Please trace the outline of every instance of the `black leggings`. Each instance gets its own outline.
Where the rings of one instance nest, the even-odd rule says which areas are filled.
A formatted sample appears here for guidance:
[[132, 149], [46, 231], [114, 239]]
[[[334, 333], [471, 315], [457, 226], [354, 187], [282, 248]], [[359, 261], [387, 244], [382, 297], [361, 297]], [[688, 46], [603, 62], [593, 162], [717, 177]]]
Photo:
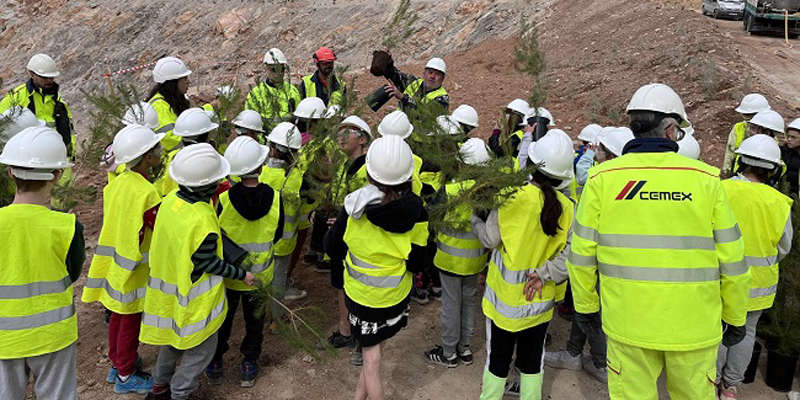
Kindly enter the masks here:
[[515, 365], [523, 374], [537, 374], [542, 372], [545, 338], [549, 322], [544, 323], [518, 332], [510, 332], [496, 326], [493, 321], [490, 321], [489, 336], [489, 371], [494, 375], [501, 378], [507, 378], [516, 346], [516, 358]]

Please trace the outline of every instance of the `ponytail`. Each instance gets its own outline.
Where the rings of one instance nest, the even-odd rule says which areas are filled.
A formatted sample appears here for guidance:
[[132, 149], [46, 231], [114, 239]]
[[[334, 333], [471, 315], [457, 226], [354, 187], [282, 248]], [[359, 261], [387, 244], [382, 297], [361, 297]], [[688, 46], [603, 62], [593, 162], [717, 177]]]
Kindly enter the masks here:
[[553, 186], [557, 186], [561, 181], [550, 178], [538, 171], [533, 172], [533, 181], [539, 185], [544, 197], [544, 203], [540, 215], [540, 223], [545, 234], [552, 237], [556, 236], [558, 231], [561, 227], [559, 225], [559, 220], [563, 212], [562, 205]]

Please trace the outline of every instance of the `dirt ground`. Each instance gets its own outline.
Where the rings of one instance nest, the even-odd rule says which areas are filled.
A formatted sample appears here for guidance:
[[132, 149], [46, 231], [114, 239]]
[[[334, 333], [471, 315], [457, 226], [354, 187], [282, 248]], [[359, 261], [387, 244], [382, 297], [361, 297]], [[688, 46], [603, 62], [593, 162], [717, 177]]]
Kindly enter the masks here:
[[[627, 0], [557, 1], [548, 18], [540, 24], [541, 42], [547, 57], [549, 85], [546, 105], [553, 113], [559, 126], [575, 136], [590, 121], [612, 126], [625, 124], [624, 106], [637, 87], [650, 82], [666, 82], [675, 88], [683, 98], [703, 149], [703, 159], [719, 165], [728, 131], [737, 118], [733, 110], [743, 94], [758, 90], [769, 96], [773, 106], [787, 118], [797, 116], [800, 50], [788, 48], [779, 38], [745, 35], [737, 21], [715, 21], [699, 14], [699, 2], [690, 9], [677, 5]], [[238, 320], [229, 351], [225, 359], [226, 376], [223, 386], [210, 388], [203, 384], [194, 399], [351, 399], [359, 370], [349, 364], [349, 355], [346, 351], [331, 359], [311, 362], [276, 336], [267, 335], [261, 364], [264, 372], [253, 389], [238, 388], [239, 340], [243, 330]], [[428, 365], [421, 357], [422, 352], [439, 341], [439, 302], [424, 306], [413, 305], [409, 328], [387, 343], [383, 370], [387, 399], [478, 399], [485, 352], [484, 320], [480, 309], [475, 340], [476, 364], [450, 369]], [[445, 55], [449, 70], [445, 85], [450, 92], [452, 108], [463, 103], [474, 105], [481, 117], [480, 136], [489, 136], [502, 107], [515, 97], [527, 98], [528, 80], [512, 68], [512, 39], [490, 39], [469, 50]], [[78, 382], [80, 399], [123, 399], [137, 396], [116, 396], [103, 381], [108, 368], [106, 334], [100, 306], [79, 303]], [[608, 397], [606, 389], [582, 372], [545, 370], [545, 399], [595, 399]], [[309, 298], [292, 305], [300, 307], [310, 305], [321, 307], [331, 316], [327, 329], [335, 326], [335, 293], [328, 285], [328, 276], [316, 274], [310, 267], [300, 265], [297, 270], [298, 286], [309, 291]], [[87, 250], [93, 252], [102, 222], [102, 207], [99, 201], [77, 207], [76, 212], [86, 228]], [[787, 397], [764, 386], [760, 371], [755, 383], [744, 387], [743, 399], [775, 400]], [[549, 329], [554, 338], [548, 350], [556, 350], [564, 345], [570, 324], [556, 316]], [[78, 170], [80, 184], [101, 188], [106, 177], [91, 166], [81, 166]], [[364, 96], [383, 82], [365, 73], [359, 78], [357, 88]], [[155, 348], [141, 346], [146, 369], [155, 362]], [[403, 65], [404, 70], [421, 73], [421, 64]], [[76, 284], [76, 299], [80, 297], [83, 279]], [[367, 120], [378, 121], [379, 115], [367, 115]]]

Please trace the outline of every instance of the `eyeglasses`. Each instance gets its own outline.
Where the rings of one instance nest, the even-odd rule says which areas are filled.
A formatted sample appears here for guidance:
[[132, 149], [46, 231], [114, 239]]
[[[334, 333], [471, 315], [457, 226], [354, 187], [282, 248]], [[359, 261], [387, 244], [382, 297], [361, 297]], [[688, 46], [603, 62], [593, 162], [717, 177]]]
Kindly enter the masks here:
[[669, 129], [671, 127], [675, 127], [676, 136], [674, 139], [676, 142], [682, 140], [685, 136], [686, 134], [684, 130], [682, 129], [678, 123], [672, 123], [665, 129]]

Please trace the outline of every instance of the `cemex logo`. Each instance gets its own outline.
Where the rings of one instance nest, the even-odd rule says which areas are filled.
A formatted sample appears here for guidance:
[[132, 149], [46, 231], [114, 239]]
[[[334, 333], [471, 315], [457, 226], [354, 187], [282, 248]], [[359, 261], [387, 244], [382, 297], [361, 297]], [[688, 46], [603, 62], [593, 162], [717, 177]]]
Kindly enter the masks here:
[[681, 192], [677, 191], [641, 191], [647, 182], [648, 181], [629, 181], [615, 199], [616, 200], [632, 200], [638, 196], [638, 199], [648, 201], [675, 201], [679, 202], [686, 201], [692, 201], [692, 193]]

